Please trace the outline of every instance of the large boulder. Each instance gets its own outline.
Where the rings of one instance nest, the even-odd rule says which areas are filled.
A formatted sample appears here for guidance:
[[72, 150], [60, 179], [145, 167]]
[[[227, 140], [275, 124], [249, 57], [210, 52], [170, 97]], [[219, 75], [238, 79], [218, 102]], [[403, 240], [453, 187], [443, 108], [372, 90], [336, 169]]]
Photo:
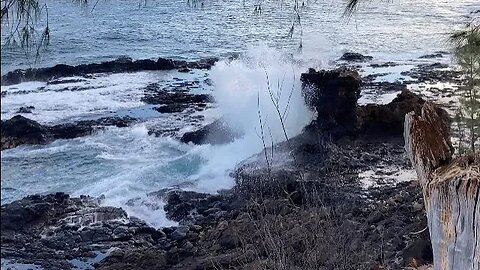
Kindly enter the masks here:
[[306, 73], [302, 73], [301, 78], [305, 96], [308, 104], [316, 110], [318, 115], [317, 123], [321, 131], [326, 132], [334, 137], [342, 136], [356, 132], [357, 126], [357, 102], [360, 92], [361, 79], [358, 72], [346, 69], [327, 70], [316, 71], [312, 68]]
[[419, 112], [425, 101], [419, 96], [407, 90], [403, 90], [393, 101], [388, 104], [370, 104], [362, 106], [358, 106], [357, 102], [360, 92], [361, 80], [358, 72], [345, 69], [338, 69], [327, 71], [316, 71], [311, 68], [308, 72], [301, 75], [306, 101], [309, 105], [317, 111], [317, 118], [315, 122], [319, 131], [335, 139], [345, 136], [355, 137], [362, 136], [401, 136], [403, 133], [404, 119], [406, 114], [412, 111]]
[[185, 106], [185, 108], [191, 105], [201, 105], [212, 101], [213, 99], [210, 95], [206, 94], [192, 94], [185, 91], [169, 91], [160, 87], [159, 83], [151, 83], [146, 86], [144, 90], [144, 97], [142, 97], [142, 101], [149, 104], [158, 105], [170, 105], [170, 107], [181, 106]]
[[17, 115], [6, 121], [2, 120], [1, 125], [1, 150], [13, 148], [19, 145], [24, 144], [44, 144], [49, 142], [50, 138], [48, 130], [43, 126], [37, 122], [33, 120], [27, 118], [20, 115]]
[[242, 135], [242, 133], [231, 128], [227, 122], [224, 118], [220, 118], [212, 123], [207, 125], [203, 127], [198, 130], [190, 132], [186, 132], [180, 139], [183, 143], [206, 144], [213, 144], [211, 145], [219, 144], [223, 144], [231, 142]]

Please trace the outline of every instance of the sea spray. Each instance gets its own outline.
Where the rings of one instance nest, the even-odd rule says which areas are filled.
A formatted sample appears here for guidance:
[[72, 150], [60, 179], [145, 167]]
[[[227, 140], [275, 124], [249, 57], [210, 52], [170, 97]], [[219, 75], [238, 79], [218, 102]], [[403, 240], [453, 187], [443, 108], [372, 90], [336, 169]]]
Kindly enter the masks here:
[[[262, 151], [264, 144], [268, 146], [285, 140], [285, 132], [290, 138], [298, 134], [311, 119], [311, 113], [306, 107], [301, 96], [300, 73], [307, 69], [293, 62], [289, 56], [265, 47], [255, 47], [237, 60], [218, 62], [211, 70], [209, 76], [214, 86], [213, 94], [217, 102], [215, 115], [223, 115], [232, 128], [241, 130], [244, 135], [231, 143], [222, 145], [200, 145], [184, 144], [172, 137], [157, 137], [149, 134], [149, 124], [160, 124], [165, 127], [194, 128], [187, 118], [177, 115], [163, 115], [125, 128], [109, 127], [88, 136], [67, 140], [58, 140], [48, 145], [38, 146], [23, 146], [2, 152], [2, 203], [6, 203], [34, 193], [66, 192], [74, 196], [85, 195], [96, 196], [105, 195], [104, 204], [124, 208], [130, 216], [138, 217], [154, 227], [171, 226], [173, 221], [167, 220], [163, 208], [164, 203], [148, 196], [148, 193], [174, 186], [205, 192], [213, 192], [233, 186], [234, 181], [228, 174], [242, 161]], [[103, 88], [86, 89], [82, 95], [93, 95], [96, 100], [87, 105], [76, 92], [67, 91], [44, 93], [31, 93], [37, 86], [21, 85], [27, 88], [21, 99], [7, 95], [1, 105], [7, 105], [7, 110], [2, 112], [2, 117], [12, 113], [17, 107], [32, 104], [36, 106], [34, 118], [48, 122], [62, 121], [94, 113], [102, 115], [105, 110], [117, 112], [126, 107], [131, 107], [138, 103], [143, 92], [142, 87], [154, 80], [164, 80], [180, 74], [146, 73], [114, 75], [88, 80], [92, 84], [98, 82]], [[70, 106], [66, 109], [56, 110], [56, 103], [64, 100]], [[121, 78], [132, 79], [136, 74], [140, 77], [131, 82]], [[47, 94], [51, 95], [51, 102], [44, 98]], [[272, 97], [276, 104], [278, 100], [278, 111], [272, 102]], [[260, 129], [259, 115], [263, 125]], [[21, 101], [26, 104], [13, 104]], [[283, 119], [280, 123], [279, 112]], [[41, 94], [41, 100], [36, 99]]]
[[301, 93], [300, 73], [305, 69], [293, 62], [291, 58], [281, 52], [262, 46], [250, 49], [238, 59], [231, 61], [220, 61], [211, 70], [210, 77], [215, 87], [214, 97], [221, 113], [232, 129], [240, 130], [244, 135], [233, 142], [225, 145], [203, 145], [191, 150], [203, 158], [204, 162], [198, 174], [191, 177], [197, 181], [194, 189], [213, 193], [219, 189], [232, 187], [234, 183], [229, 174], [240, 162], [259, 152], [264, 148], [283, 141], [300, 133], [303, 127], [312, 120], [312, 112], [308, 110]]

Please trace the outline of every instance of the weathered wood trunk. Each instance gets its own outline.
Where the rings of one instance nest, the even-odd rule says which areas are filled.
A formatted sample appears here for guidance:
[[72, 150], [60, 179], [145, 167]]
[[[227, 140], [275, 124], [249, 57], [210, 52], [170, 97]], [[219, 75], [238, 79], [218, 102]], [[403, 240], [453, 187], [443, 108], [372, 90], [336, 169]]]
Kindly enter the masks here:
[[427, 102], [423, 107], [420, 115], [415, 115], [414, 111], [405, 116], [405, 147], [418, 176], [423, 192], [433, 250], [434, 262], [434, 269], [443, 270], [480, 270], [480, 206], [479, 202], [480, 160], [480, 153], [464, 157], [452, 159], [453, 151], [450, 140], [449, 119], [446, 112], [432, 104]]

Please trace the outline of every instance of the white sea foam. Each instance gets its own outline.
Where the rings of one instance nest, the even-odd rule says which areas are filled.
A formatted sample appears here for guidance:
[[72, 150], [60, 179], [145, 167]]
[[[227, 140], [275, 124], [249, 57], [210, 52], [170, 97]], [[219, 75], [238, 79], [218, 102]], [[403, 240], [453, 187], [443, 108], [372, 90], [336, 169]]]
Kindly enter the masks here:
[[150, 82], [158, 80], [158, 73], [140, 72], [139, 73], [123, 74], [114, 74], [103, 76], [99, 76], [92, 79], [85, 79], [81, 82], [49, 85], [41, 82], [24, 83], [11, 86], [2, 86], [2, 90], [7, 92], [6, 96], [1, 98], [1, 115], [2, 119], [8, 119], [15, 115], [20, 107], [35, 106], [31, 113], [21, 115], [43, 123], [55, 123], [67, 120], [71, 118], [83, 115], [103, 113], [112, 111], [144, 105], [140, 100], [144, 92], [139, 89]]
[[286, 140], [285, 133], [288, 137], [292, 137], [300, 133], [302, 129], [312, 118], [312, 112], [306, 107], [301, 91], [300, 74], [304, 69], [294, 64], [278, 51], [263, 46], [252, 48], [242, 58], [230, 62], [222, 60], [213, 67], [210, 75], [215, 87], [214, 97], [218, 103], [218, 109], [225, 118], [231, 127], [244, 133], [244, 136], [231, 143], [224, 145], [208, 146], [210, 145], [196, 147], [192, 151], [201, 156], [204, 162], [199, 172], [190, 178], [198, 181], [196, 188], [202, 191], [213, 192], [222, 188], [230, 188], [233, 184], [233, 180], [227, 175], [238, 163], [252, 155], [262, 151], [264, 144], [268, 147], [273, 143], [277, 143]]

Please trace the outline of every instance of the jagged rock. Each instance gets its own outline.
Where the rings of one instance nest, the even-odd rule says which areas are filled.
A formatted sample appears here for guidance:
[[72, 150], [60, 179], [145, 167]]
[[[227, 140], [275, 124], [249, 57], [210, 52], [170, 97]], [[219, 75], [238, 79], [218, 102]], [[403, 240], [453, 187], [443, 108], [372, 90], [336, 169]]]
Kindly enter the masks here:
[[463, 80], [461, 72], [457, 70], [451, 69], [446, 69], [449, 67], [447, 64], [439, 63], [434, 63], [432, 64], [423, 64], [416, 67], [408, 71], [401, 72], [401, 75], [410, 77], [414, 79], [418, 82], [427, 82], [431, 83], [438, 82], [442, 82], [457, 83], [462, 84]]
[[302, 73], [301, 78], [305, 96], [308, 104], [312, 106], [317, 112], [317, 123], [322, 131], [326, 132], [336, 137], [354, 133], [357, 128], [357, 103], [360, 93], [361, 78], [357, 72], [344, 69], [340, 69], [328, 71], [316, 71], [312, 68], [306, 73]]
[[24, 144], [44, 144], [50, 141], [48, 129], [43, 126], [37, 122], [24, 117], [20, 115], [17, 115], [8, 120], [2, 120], [1, 125], [1, 150], [13, 148], [19, 145]]
[[163, 105], [159, 107], [155, 108], [155, 110], [161, 113], [176, 113], [181, 112], [188, 108], [190, 106], [187, 104], [166, 104], [168, 105]]
[[220, 118], [212, 123], [207, 125], [203, 127], [198, 130], [191, 132], [187, 132], [182, 136], [180, 140], [184, 143], [205, 144], [223, 144], [231, 142], [242, 135], [242, 133], [233, 129], [227, 122], [224, 118]]
[[[1, 205], [1, 218], [2, 258], [8, 258], [20, 262], [32, 263], [37, 262], [46, 269], [69, 269], [74, 267], [66, 261], [75, 258], [88, 258], [92, 256], [92, 251], [105, 251], [115, 247], [128, 248], [133, 241], [136, 247], [149, 248], [165, 237], [163, 233], [148, 226], [142, 221], [134, 218], [128, 218], [126, 212], [119, 208], [99, 205], [101, 198], [95, 198], [84, 196], [72, 199], [69, 195], [62, 193], [45, 195], [32, 195], [11, 203]], [[19, 247], [25, 247], [21, 253]]]
[[242, 198], [236, 197], [231, 193], [227, 192], [223, 194], [208, 194], [191, 191], [184, 191], [177, 189], [163, 189], [155, 192], [149, 193], [149, 196], [162, 200], [166, 202], [164, 209], [168, 218], [181, 223], [179, 224], [202, 224], [211, 223], [220, 217], [219, 212], [228, 211], [239, 208], [243, 202]]
[[361, 80], [357, 72], [343, 69], [339, 69], [330, 71], [316, 71], [311, 68], [308, 72], [301, 75], [301, 79], [303, 84], [303, 89], [307, 103], [317, 111], [317, 118], [315, 122], [320, 132], [327, 134], [333, 139], [337, 139], [344, 136], [356, 137], [361, 136], [401, 136], [403, 131], [404, 118], [407, 113], [413, 111], [419, 111], [425, 101], [420, 97], [405, 89], [405, 85], [401, 84], [391, 84], [379, 85], [387, 91], [391, 91], [403, 90], [391, 103], [385, 105], [371, 104], [360, 106], [356, 105], [359, 97]]
[[33, 106], [27, 106], [23, 107], [23, 106], [19, 108], [16, 113], [32, 113], [32, 110], [36, 108]]
[[379, 136], [392, 135], [401, 135], [403, 131], [403, 127], [405, 116], [409, 112], [414, 111], [419, 112], [425, 101], [417, 95], [409, 91], [405, 90], [400, 93], [393, 101], [385, 105], [371, 104], [363, 106], [359, 106], [358, 111], [360, 126], [360, 131], [362, 134]]
[[386, 67], [390, 67], [397, 66], [400, 64], [393, 62], [389, 61], [390, 62], [380, 63], [382, 64], [375, 63], [369, 65], [374, 68]]
[[119, 250], [111, 253], [107, 258], [103, 260], [95, 266], [95, 269], [104, 270], [142, 270], [146, 269], [155, 270], [166, 270], [171, 269], [171, 265], [168, 264], [167, 256], [168, 258], [167, 252], [161, 249], [154, 248], [148, 250], [137, 248], [133, 248], [135, 249]]
[[55, 79], [47, 82], [47, 85], [56, 85], [60, 84], [75, 83], [87, 81], [84, 79]]
[[431, 103], [426, 102], [420, 113], [410, 112], [405, 119], [405, 146], [408, 155], [416, 171], [424, 195], [429, 229], [432, 242], [434, 269], [448, 270], [461, 269], [469, 269], [476, 270], [480, 269], [480, 251], [478, 247], [480, 243], [480, 202], [480, 153], [475, 153], [471, 155], [453, 159], [453, 149], [450, 139], [450, 122], [447, 112]]
[[88, 120], [50, 126], [42, 125], [35, 121], [19, 115], [17, 115], [6, 121], [2, 120], [1, 129], [1, 150], [13, 148], [19, 145], [26, 144], [46, 144], [51, 142], [56, 139], [69, 139], [89, 135], [97, 128], [109, 126], [125, 127], [134, 122], [135, 118], [125, 117], [122, 118], [118, 117], [102, 118], [95, 120]]
[[191, 94], [185, 91], [168, 91], [164, 89], [161, 89], [158, 83], [152, 83], [147, 85], [144, 91], [145, 95], [142, 99], [143, 102], [150, 104], [159, 105], [182, 106], [187, 106], [199, 104], [204, 104], [212, 101], [213, 99], [210, 95], [204, 94]]
[[345, 61], [356, 62], [363, 62], [368, 61], [373, 59], [373, 57], [371, 56], [361, 55], [363, 54], [352, 52], [347, 52], [346, 54], [345, 52], [339, 60]]
[[179, 69], [178, 72], [185, 73], [187, 73], [191, 71], [189, 68], [181, 68], [183, 69]]

